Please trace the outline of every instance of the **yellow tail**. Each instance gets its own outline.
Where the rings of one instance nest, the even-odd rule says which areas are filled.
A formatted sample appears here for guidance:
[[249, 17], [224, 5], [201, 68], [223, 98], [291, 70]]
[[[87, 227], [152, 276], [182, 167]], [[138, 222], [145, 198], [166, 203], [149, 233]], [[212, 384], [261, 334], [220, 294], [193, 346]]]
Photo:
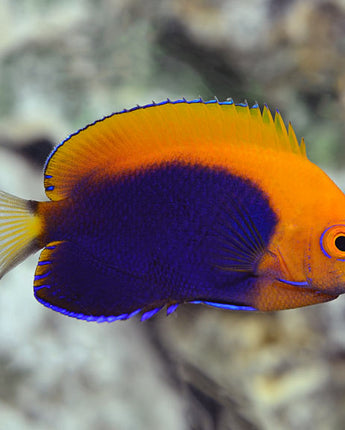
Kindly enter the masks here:
[[38, 239], [41, 229], [41, 221], [35, 213], [35, 202], [30, 201], [19, 198], [1, 191], [0, 192], [0, 278], [12, 268], [23, 260], [29, 255], [39, 249]]

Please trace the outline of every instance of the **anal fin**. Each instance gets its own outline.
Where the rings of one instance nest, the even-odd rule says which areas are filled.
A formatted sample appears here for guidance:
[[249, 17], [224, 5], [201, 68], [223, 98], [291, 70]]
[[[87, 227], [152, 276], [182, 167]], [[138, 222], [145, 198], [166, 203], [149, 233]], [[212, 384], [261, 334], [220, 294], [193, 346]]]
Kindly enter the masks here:
[[103, 265], [73, 243], [66, 241], [50, 242], [42, 251], [36, 270], [34, 280], [34, 293], [37, 300], [44, 305], [65, 315], [89, 321], [108, 322], [128, 319], [143, 311], [142, 320], [146, 320], [158, 312], [162, 306], [150, 301], [141, 294], [145, 289], [138, 279], [133, 280], [130, 275]]

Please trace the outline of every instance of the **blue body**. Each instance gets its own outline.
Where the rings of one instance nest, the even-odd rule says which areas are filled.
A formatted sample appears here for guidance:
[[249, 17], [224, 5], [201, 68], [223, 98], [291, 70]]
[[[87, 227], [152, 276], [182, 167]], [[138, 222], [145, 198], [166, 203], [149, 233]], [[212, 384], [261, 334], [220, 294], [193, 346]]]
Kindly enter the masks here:
[[258, 187], [246, 180], [232, 175], [225, 170], [196, 165], [185, 165], [174, 162], [114, 177], [107, 177], [105, 172], [101, 181], [92, 175], [84, 179], [75, 187], [67, 204], [62, 205], [49, 226], [49, 242], [66, 241], [51, 249], [51, 258], [40, 262], [48, 267], [34, 293], [38, 300], [56, 310], [84, 319], [115, 318], [128, 317], [140, 310], [148, 312], [166, 305], [187, 302], [209, 302], [224, 305], [246, 306], [246, 296], [255, 283], [255, 269], [256, 259], [268, 244], [278, 219], [270, 207], [268, 199]]

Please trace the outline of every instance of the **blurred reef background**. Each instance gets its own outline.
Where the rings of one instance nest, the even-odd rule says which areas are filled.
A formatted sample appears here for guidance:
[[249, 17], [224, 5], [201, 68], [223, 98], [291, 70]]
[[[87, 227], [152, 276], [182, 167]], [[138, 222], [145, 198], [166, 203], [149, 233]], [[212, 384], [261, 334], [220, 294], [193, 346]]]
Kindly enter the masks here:
[[[345, 185], [345, 0], [0, 0], [0, 189], [26, 198], [43, 199], [42, 166], [51, 148], [74, 131], [112, 112], [168, 98], [232, 98], [236, 101], [267, 103], [273, 111], [278, 107], [285, 121], [291, 121], [298, 137], [305, 136], [309, 157], [323, 167], [342, 189]], [[168, 319], [162, 313], [145, 324], [136, 319], [110, 324], [87, 323], [65, 317], [41, 306], [33, 297], [32, 284], [37, 254], [1, 279], [0, 298], [0, 430], [84, 429], [113, 430], [161, 429], [170, 430], [310, 430], [343, 430], [345, 426], [345, 296], [330, 303], [302, 309], [265, 314], [228, 312], [197, 306], [182, 306]]]

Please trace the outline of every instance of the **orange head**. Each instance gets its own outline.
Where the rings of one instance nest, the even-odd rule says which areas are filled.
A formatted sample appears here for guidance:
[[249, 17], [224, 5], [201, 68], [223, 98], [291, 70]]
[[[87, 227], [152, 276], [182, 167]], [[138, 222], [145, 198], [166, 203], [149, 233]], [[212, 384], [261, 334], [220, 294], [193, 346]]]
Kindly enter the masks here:
[[294, 172], [294, 167], [298, 168], [299, 161], [290, 160], [286, 166], [281, 166], [279, 188], [271, 187], [271, 201], [279, 216], [279, 222], [267, 250], [258, 267], [259, 279], [256, 294], [255, 304], [258, 309], [263, 310], [285, 309], [309, 305], [334, 299], [340, 294], [345, 293], [345, 195], [318, 167], [308, 161], [304, 165], [304, 174], [302, 178]]

